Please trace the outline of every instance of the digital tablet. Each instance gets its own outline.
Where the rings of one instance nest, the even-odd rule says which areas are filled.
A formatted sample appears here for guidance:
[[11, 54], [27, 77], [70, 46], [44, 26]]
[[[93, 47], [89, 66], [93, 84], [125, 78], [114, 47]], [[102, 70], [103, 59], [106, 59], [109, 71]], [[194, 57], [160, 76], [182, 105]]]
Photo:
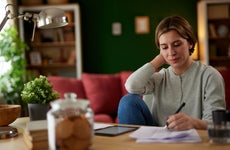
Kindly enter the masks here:
[[123, 126], [117, 125], [119, 126], [111, 126], [104, 128], [95, 130], [94, 133], [95, 131], [95, 135], [111, 136], [114, 136], [126, 133], [132, 131], [136, 130], [137, 129], [139, 128], [137, 127]]

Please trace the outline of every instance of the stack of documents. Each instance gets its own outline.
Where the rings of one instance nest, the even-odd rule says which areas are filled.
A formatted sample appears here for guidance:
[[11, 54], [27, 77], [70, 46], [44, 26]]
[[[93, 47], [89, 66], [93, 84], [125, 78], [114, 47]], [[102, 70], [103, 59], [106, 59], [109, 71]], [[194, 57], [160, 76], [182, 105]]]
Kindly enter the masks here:
[[171, 131], [166, 128], [168, 127], [159, 127], [141, 126], [140, 128], [128, 136], [137, 140], [135, 141], [138, 143], [149, 143], [153, 142], [158, 143], [170, 143], [183, 142], [187, 142], [191, 143], [196, 142], [200, 142], [202, 141], [195, 129], [193, 129], [182, 131]]

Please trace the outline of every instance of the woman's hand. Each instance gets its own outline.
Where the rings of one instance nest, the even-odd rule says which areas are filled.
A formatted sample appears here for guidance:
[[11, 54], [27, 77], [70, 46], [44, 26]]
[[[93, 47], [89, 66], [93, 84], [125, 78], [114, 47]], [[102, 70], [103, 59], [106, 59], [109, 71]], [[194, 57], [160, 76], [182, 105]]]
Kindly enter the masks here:
[[160, 54], [158, 55], [150, 62], [152, 66], [156, 68], [156, 69], [160, 67], [165, 64], [166, 64], [166, 62], [162, 55]]
[[174, 115], [169, 116], [167, 120], [168, 128], [168, 129], [172, 130], [176, 130], [178, 131], [192, 129], [192, 128], [199, 129], [206, 129], [207, 123], [208, 122], [195, 118], [194, 118], [185, 114], [181, 112], [179, 113], [178, 113]]

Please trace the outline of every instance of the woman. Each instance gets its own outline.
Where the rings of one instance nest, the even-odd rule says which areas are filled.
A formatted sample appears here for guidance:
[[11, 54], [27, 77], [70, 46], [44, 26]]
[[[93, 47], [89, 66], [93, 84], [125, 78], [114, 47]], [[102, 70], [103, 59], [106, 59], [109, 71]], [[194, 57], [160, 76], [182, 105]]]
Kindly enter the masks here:
[[[212, 120], [212, 111], [218, 109], [225, 109], [225, 100], [224, 81], [220, 73], [211, 66], [205, 65], [198, 61], [192, 61], [191, 54], [193, 53], [196, 41], [191, 25], [183, 18], [179, 16], [171, 16], [162, 20], [156, 28], [155, 37], [155, 43], [158, 49], [160, 49], [160, 54], [137, 70], [130, 75], [125, 84], [127, 90], [130, 94], [123, 97], [120, 102], [118, 110], [118, 117], [119, 123], [124, 124], [154, 125], [163, 126], [167, 124], [168, 128], [174, 130], [185, 130], [193, 128], [198, 129], [206, 129], [207, 121]], [[152, 106], [150, 112], [147, 106], [141, 98], [142, 95], [153, 93]], [[182, 103], [186, 104], [179, 113], [174, 114], [175, 112]], [[157, 71], [163, 64], [168, 64], [169, 68], [161, 69], [158, 73]]]

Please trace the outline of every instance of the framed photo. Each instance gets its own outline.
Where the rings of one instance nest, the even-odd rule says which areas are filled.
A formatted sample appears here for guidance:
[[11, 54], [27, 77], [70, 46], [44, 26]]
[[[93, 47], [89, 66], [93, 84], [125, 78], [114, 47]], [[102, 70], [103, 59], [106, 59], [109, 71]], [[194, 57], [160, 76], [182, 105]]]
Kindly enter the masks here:
[[150, 31], [150, 20], [148, 16], [136, 16], [135, 19], [135, 30], [136, 34], [148, 34]]
[[42, 64], [42, 61], [40, 52], [36, 51], [32, 51], [34, 52], [30, 52], [30, 61], [31, 65], [38, 65]]

